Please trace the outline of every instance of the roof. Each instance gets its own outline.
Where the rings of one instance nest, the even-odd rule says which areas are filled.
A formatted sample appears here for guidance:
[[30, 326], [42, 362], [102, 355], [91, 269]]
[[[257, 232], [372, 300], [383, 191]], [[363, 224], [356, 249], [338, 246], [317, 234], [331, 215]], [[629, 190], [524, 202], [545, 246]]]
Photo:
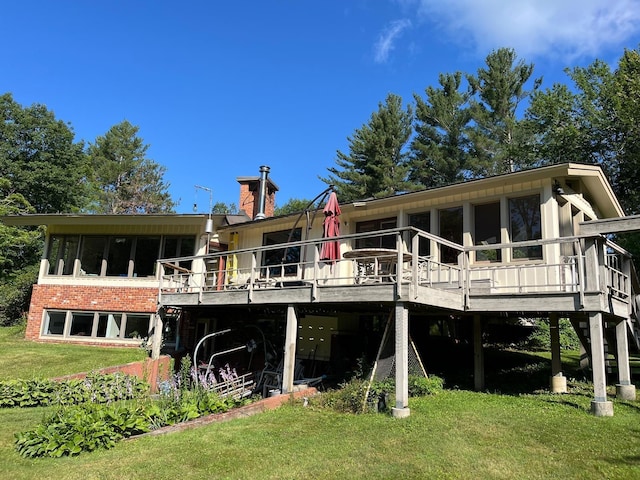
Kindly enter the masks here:
[[[6, 225], [19, 226], [42, 225], [158, 225], [170, 223], [176, 225], [193, 225], [204, 224], [209, 215], [203, 214], [132, 214], [126, 215], [114, 214], [108, 215], [51, 213], [53, 214], [28, 214], [20, 215], [0, 216], [0, 220]], [[226, 216], [223, 214], [212, 215], [215, 224], [222, 224]]]
[[[604, 218], [624, 217], [624, 212], [600, 166], [570, 163], [565, 163], [482, 178], [440, 187], [405, 193], [387, 197], [340, 204], [344, 214], [353, 209], [367, 207], [394, 207], [410, 201], [416, 197], [435, 197], [453, 195], [475, 190], [502, 186], [506, 183], [515, 183], [546, 179], [566, 179], [580, 178], [586, 187], [593, 202]], [[1, 216], [0, 220], [7, 225], [157, 225], [169, 223], [175, 225], [196, 225], [204, 222], [209, 216], [205, 214], [144, 214], [122, 215], [66, 214], [25, 214], [27, 215]], [[300, 215], [301, 212], [281, 216], [252, 221], [243, 214], [234, 215], [216, 214], [212, 215], [216, 227], [223, 229], [228, 226], [251, 225], [257, 223], [276, 221]], [[260, 177], [238, 177], [238, 181], [242, 179], [259, 181]], [[277, 188], [269, 179], [270, 184]]]
[[[602, 216], [607, 218], [624, 216], [624, 212], [600, 166], [591, 164], [563, 163], [502, 174], [494, 176], [475, 179], [439, 187], [425, 189], [378, 198], [372, 198], [350, 202], [340, 202], [344, 214], [357, 209], [372, 208], [397, 208], [416, 199], [459, 196], [469, 192], [485, 189], [500, 188], [507, 184], [514, 184], [549, 179], [568, 180], [580, 178], [584, 184], [595, 206], [600, 212]], [[298, 217], [301, 212], [280, 216], [259, 220], [259, 222], [285, 222], [292, 217]], [[256, 221], [246, 223], [244, 228], [248, 228]]]

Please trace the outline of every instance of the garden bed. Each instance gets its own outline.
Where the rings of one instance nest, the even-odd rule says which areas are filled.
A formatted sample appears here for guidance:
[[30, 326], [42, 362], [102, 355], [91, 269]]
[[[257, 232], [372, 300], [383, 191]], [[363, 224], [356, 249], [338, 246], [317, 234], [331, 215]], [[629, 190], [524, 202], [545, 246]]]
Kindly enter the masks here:
[[272, 410], [293, 399], [295, 400], [316, 395], [318, 390], [314, 387], [308, 387], [295, 391], [290, 394], [281, 394], [259, 400], [247, 405], [243, 406], [221, 413], [215, 413], [177, 424], [167, 426], [138, 435], [130, 437], [126, 440], [136, 439], [145, 436], [150, 436], [159, 435], [181, 431], [217, 422], [223, 422], [235, 419], [248, 417], [268, 410]]

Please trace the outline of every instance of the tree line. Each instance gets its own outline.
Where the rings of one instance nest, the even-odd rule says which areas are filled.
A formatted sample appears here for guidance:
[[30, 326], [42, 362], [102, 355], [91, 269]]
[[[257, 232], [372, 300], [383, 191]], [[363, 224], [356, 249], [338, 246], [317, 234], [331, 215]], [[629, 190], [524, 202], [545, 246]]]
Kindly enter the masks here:
[[473, 74], [460, 72], [439, 74], [439, 85], [426, 87], [424, 95], [414, 94], [414, 103], [404, 106], [401, 97], [390, 93], [365, 124], [348, 137], [348, 152], [337, 151], [335, 164], [321, 180], [335, 186], [341, 201], [381, 197], [414, 190], [441, 186], [477, 178], [557, 163], [574, 162], [602, 165], [627, 214], [639, 213], [640, 158], [640, 50], [625, 50], [614, 69], [602, 60], [596, 60], [586, 67], [566, 68], [569, 85], [559, 83], [542, 90], [542, 78], [534, 77], [534, 65], [519, 58], [513, 49], [503, 48], [492, 51], [486, 58], [485, 64]]
[[[58, 119], [45, 105], [37, 104], [25, 107], [16, 102], [9, 92], [0, 96], [0, 215], [64, 213], [123, 214], [172, 212], [175, 206], [164, 180], [165, 168], [147, 157], [148, 145], [138, 136], [139, 128], [125, 121], [113, 126], [103, 135], [88, 143], [77, 141], [70, 125]], [[28, 307], [31, 287], [37, 278], [39, 262], [43, 246], [44, 232], [42, 228], [16, 227], [0, 224], [0, 325], [13, 323], [23, 315]]]

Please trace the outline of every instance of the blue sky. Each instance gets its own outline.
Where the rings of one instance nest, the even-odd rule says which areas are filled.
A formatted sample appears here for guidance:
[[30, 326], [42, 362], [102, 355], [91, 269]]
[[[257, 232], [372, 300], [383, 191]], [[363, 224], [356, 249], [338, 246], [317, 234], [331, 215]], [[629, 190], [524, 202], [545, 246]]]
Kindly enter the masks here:
[[317, 178], [327, 175], [327, 168], [335, 165], [335, 150], [348, 151], [347, 137], [366, 122], [389, 92], [399, 95], [407, 102], [413, 102], [413, 93], [423, 95], [426, 87], [437, 85], [438, 74], [457, 71], [475, 73], [493, 48], [513, 47], [522, 59], [535, 64], [534, 76], [544, 76], [543, 89], [558, 81], [568, 83], [563, 68], [590, 64], [596, 57], [614, 64], [625, 49], [640, 46], [640, 0], [370, 0], [138, 1], [23, 0], [2, 5], [3, 44], [0, 71], [0, 93], [11, 92], [20, 104], [42, 103], [73, 127], [77, 138], [90, 142], [124, 119], [141, 128], [139, 134], [149, 146], [148, 156], [168, 169], [165, 176], [180, 213], [192, 213], [195, 200], [201, 213], [208, 209], [209, 195], [194, 185], [212, 188], [214, 202], [238, 203], [238, 176], [258, 175], [259, 165], [271, 166], [271, 179], [281, 188], [276, 197], [279, 206], [291, 198], [314, 198], [327, 186]]

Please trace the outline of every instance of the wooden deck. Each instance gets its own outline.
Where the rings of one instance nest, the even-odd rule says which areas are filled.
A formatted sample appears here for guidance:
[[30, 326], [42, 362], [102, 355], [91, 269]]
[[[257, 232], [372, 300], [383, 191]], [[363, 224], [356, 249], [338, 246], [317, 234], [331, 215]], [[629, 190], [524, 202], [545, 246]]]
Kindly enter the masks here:
[[[384, 256], [346, 254], [362, 235], [339, 236], [343, 256], [331, 264], [318, 258], [322, 239], [253, 249], [221, 252], [203, 257], [189, 257], [195, 271], [185, 272], [172, 267], [185, 258], [160, 261], [162, 274], [159, 299], [160, 306], [186, 307], [207, 306], [295, 305], [332, 304], [390, 304], [401, 302], [447, 311], [472, 313], [495, 312], [530, 314], [545, 313], [600, 312], [622, 318], [631, 316], [637, 291], [633, 291], [631, 255], [598, 235], [485, 246], [463, 247], [413, 228], [402, 228], [375, 233], [395, 237], [398, 248], [393, 250], [384, 249]], [[474, 253], [480, 250], [521, 248], [534, 245], [543, 248], [543, 259], [505, 263], [473, 263]], [[443, 246], [458, 249], [458, 264], [444, 264], [435, 260], [436, 256], [419, 256], [417, 246], [420, 239], [430, 240], [434, 254]], [[269, 250], [284, 248], [309, 252], [295, 264], [261, 265]], [[209, 265], [209, 270], [196, 271], [198, 265]], [[270, 275], [271, 271], [288, 272], [283, 276]], [[571, 257], [559, 253], [568, 251], [575, 252]], [[224, 261], [233, 255], [233, 261]]]

